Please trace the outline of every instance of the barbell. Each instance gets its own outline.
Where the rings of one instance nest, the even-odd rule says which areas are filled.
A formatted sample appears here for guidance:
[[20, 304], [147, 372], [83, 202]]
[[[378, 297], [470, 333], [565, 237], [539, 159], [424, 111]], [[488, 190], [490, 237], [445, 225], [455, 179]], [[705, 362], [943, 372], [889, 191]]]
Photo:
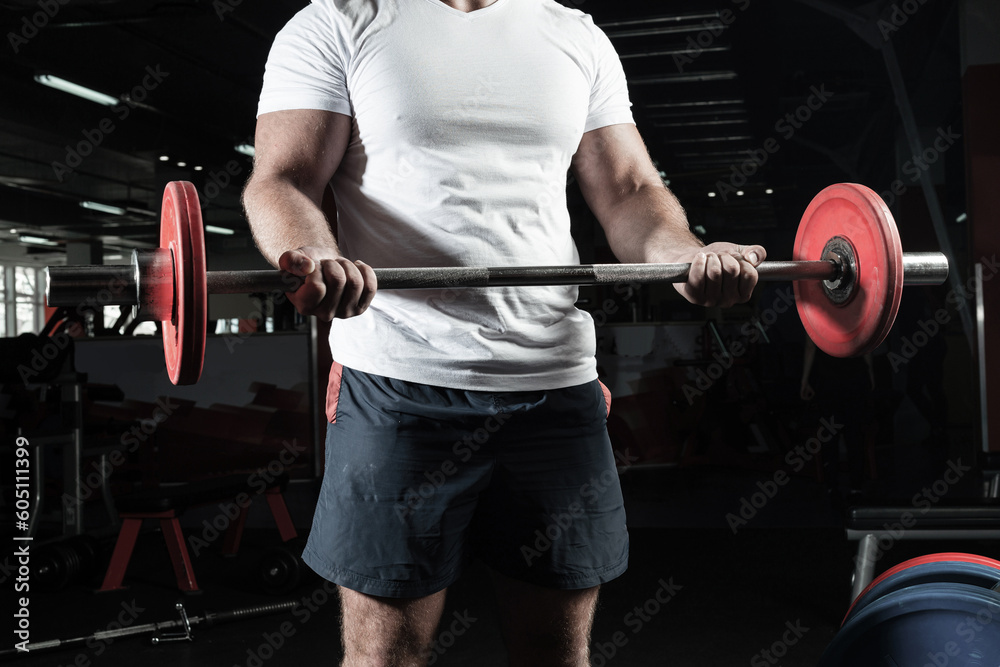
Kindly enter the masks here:
[[[948, 259], [941, 253], [903, 253], [897, 228], [887, 206], [875, 192], [859, 184], [836, 184], [823, 189], [808, 206], [797, 230], [792, 261], [765, 261], [756, 268], [763, 281], [793, 280], [797, 309], [807, 332], [820, 349], [834, 356], [858, 356], [870, 352], [885, 339], [896, 317], [904, 285], [939, 285], [948, 278]], [[194, 184], [177, 180], [167, 184], [162, 202], [160, 248], [133, 252], [130, 265], [47, 267], [46, 300], [50, 307], [71, 307], [87, 304], [134, 306], [136, 318], [161, 322], [165, 361], [173, 384], [194, 384], [202, 372], [207, 330], [207, 294], [295, 292], [302, 279], [281, 271], [207, 271], [201, 208]], [[525, 267], [457, 267], [375, 268], [379, 289], [429, 289], [671, 282], [686, 282], [690, 264], [606, 264], [594, 265]]]

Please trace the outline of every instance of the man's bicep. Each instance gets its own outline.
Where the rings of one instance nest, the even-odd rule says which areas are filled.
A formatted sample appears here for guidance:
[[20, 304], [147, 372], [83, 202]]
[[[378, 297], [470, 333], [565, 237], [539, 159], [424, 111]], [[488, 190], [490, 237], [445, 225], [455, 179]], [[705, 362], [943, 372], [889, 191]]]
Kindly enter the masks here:
[[661, 184], [659, 175], [649, 156], [644, 143], [634, 124], [617, 124], [593, 130], [584, 134], [577, 152], [572, 161], [572, 168], [587, 202], [597, 217], [603, 221], [605, 214], [624, 198], [645, 186]]
[[324, 189], [340, 165], [350, 140], [352, 123], [351, 117], [343, 114], [320, 110], [298, 109], [269, 112], [258, 116], [255, 141], [254, 176], [260, 178], [275, 177], [289, 180], [319, 203]]

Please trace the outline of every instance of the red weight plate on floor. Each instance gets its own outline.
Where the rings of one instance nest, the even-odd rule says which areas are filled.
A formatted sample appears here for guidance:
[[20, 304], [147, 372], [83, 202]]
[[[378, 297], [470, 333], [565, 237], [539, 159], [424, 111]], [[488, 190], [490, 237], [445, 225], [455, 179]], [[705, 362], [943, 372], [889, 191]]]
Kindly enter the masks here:
[[838, 236], [847, 239], [854, 249], [857, 267], [857, 277], [853, 297], [846, 303], [839, 305], [831, 301], [824, 291], [822, 281], [797, 281], [793, 284], [799, 315], [808, 334], [818, 347], [832, 356], [842, 357], [859, 356], [874, 350], [886, 337], [895, 319], [901, 298], [903, 283], [902, 249], [898, 232], [888, 208], [876, 193], [863, 185], [843, 183], [827, 187], [814, 198], [803, 215], [797, 233], [793, 253], [793, 260], [820, 260], [828, 240]]
[[850, 617], [854, 607], [876, 587], [884, 581], [905, 570], [914, 567], [927, 564], [947, 562], [969, 563], [993, 568], [1000, 572], [1000, 561], [973, 554], [957, 552], [945, 552], [917, 557], [903, 562], [891, 568], [872, 581], [855, 599], [845, 615], [844, 622]]
[[203, 365], [207, 330], [206, 256], [201, 211], [196, 189], [192, 182], [176, 181], [167, 184], [162, 201], [160, 247], [170, 251], [173, 264], [174, 285], [173, 312], [171, 320], [162, 322], [163, 348], [170, 381], [176, 385], [194, 384], [200, 377]]

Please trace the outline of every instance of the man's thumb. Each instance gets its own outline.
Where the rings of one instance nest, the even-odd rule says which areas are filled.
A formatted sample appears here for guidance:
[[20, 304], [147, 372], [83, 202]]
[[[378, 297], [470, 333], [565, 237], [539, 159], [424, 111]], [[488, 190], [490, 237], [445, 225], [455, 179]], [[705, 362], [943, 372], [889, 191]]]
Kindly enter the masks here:
[[280, 268], [295, 275], [301, 276], [305, 276], [311, 273], [315, 270], [315, 261], [307, 255], [303, 253], [295, 251], [290, 251], [283, 254], [279, 261]]

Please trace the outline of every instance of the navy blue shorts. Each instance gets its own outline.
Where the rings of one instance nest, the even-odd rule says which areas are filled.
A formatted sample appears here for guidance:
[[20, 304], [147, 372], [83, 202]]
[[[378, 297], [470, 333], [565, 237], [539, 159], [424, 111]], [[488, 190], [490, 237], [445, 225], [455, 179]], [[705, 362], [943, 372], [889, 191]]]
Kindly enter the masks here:
[[392, 597], [421, 597], [440, 591], [456, 581], [469, 558], [477, 557], [502, 574], [550, 588], [582, 589], [608, 582], [626, 571], [629, 543], [615, 458], [606, 430], [607, 406], [599, 381], [559, 390], [520, 392], [464, 391], [406, 382], [335, 366], [329, 393], [325, 475], [304, 558], [309, 567], [332, 582], [369, 595]]

